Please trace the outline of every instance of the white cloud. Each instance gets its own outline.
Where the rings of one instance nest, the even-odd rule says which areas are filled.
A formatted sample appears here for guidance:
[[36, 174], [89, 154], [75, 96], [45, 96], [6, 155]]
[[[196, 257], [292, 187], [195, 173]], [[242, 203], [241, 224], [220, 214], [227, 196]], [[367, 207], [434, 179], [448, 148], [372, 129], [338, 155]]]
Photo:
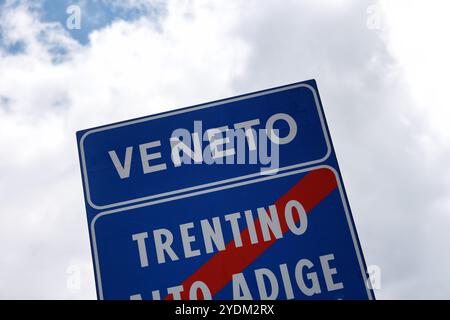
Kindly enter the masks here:
[[387, 33], [386, 38], [387, 46], [391, 54], [398, 59], [399, 65], [404, 73], [405, 80], [409, 85], [411, 95], [420, 109], [421, 115], [431, 122], [436, 135], [435, 139], [445, 139], [440, 143], [445, 143], [450, 137], [447, 121], [450, 117], [448, 102], [450, 98], [446, 82], [450, 69], [450, 44], [447, 40], [450, 24], [448, 13], [450, 9], [450, 2], [443, 0], [435, 0], [424, 2], [415, 0], [411, 1], [399, 0], [401, 1], [382, 1], [380, 5], [385, 17]]
[[[92, 33], [89, 46], [80, 46], [70, 39], [61, 26], [42, 22], [23, 5], [3, 9], [2, 29], [10, 41], [21, 41], [26, 45], [23, 53], [12, 55], [4, 51], [0, 63], [0, 93], [2, 104], [0, 111], [0, 167], [2, 171], [0, 188], [1, 208], [0, 242], [2, 248], [0, 285], [2, 298], [50, 298], [95, 297], [92, 269], [85, 270], [82, 291], [73, 293], [66, 289], [66, 268], [73, 263], [90, 265], [89, 246], [76, 149], [75, 131], [100, 124], [153, 113], [167, 109], [232, 95], [231, 81], [243, 72], [249, 49], [229, 27], [234, 25], [233, 11], [222, 5], [220, 20], [210, 15], [211, 7], [200, 5], [191, 6], [186, 3], [182, 5], [170, 4], [161, 30], [156, 23], [143, 18], [134, 22], [119, 21], [106, 28]], [[55, 63], [55, 56], [50, 50], [55, 43], [64, 47], [67, 53]]]
[[[388, 0], [380, 3], [384, 27], [379, 30], [367, 28], [370, 1], [340, 1], [339, 7], [326, 1], [258, 1], [174, 1], [168, 1], [163, 15], [156, 21], [144, 18], [131, 22], [119, 21], [91, 33], [89, 45], [82, 46], [72, 40], [62, 26], [55, 23], [44, 23], [23, 4], [2, 8], [0, 23], [3, 37], [11, 43], [22, 40], [26, 49], [23, 53], [11, 54], [3, 50], [0, 57], [0, 189], [0, 298], [94, 298], [95, 294], [75, 137], [76, 130], [274, 86], [313, 78], [317, 80], [367, 261], [380, 266], [383, 273], [381, 298], [424, 297], [449, 297], [450, 290], [440, 282], [450, 280], [443, 275], [450, 266], [450, 258], [446, 257], [448, 238], [450, 176], [445, 167], [449, 160], [447, 118], [448, 95], [444, 87], [448, 46], [441, 40], [447, 28], [445, 19], [433, 19], [447, 8], [444, 0], [430, 6], [400, 2], [403, 7], [395, 7]], [[66, 289], [67, 268], [73, 264], [81, 265], [82, 285], [80, 292]], [[145, 5], [146, 1], [132, 0], [130, 6]], [[423, 22], [421, 30], [415, 23], [419, 17]]]
[[[450, 223], [450, 207], [449, 203], [450, 175], [447, 164], [450, 159], [450, 131], [447, 123], [450, 116], [448, 107], [450, 99], [446, 83], [446, 76], [450, 71], [450, 45], [446, 40], [450, 24], [445, 14], [450, 8], [448, 1], [438, 0], [424, 2], [416, 1], [383, 1], [379, 2], [384, 18], [384, 28], [383, 37], [388, 51], [396, 62], [397, 82], [401, 82], [403, 93], [391, 105], [401, 112], [401, 116], [405, 121], [403, 126], [399, 126], [403, 133], [403, 142], [396, 144], [408, 148], [396, 155], [398, 163], [404, 163], [396, 172], [402, 172], [403, 178], [395, 195], [399, 198], [396, 213], [399, 219], [392, 227], [392, 243], [398, 252], [407, 250], [407, 255], [400, 254], [403, 260], [396, 260], [398, 269], [392, 272], [403, 285], [396, 284], [395, 278], [392, 279], [392, 289], [388, 296], [396, 296], [426, 298], [448, 298], [450, 294], [449, 279], [446, 272], [450, 266], [449, 247], [449, 238], [446, 230]], [[403, 225], [405, 230], [401, 233], [397, 230]], [[396, 233], [401, 235], [394, 239]]]

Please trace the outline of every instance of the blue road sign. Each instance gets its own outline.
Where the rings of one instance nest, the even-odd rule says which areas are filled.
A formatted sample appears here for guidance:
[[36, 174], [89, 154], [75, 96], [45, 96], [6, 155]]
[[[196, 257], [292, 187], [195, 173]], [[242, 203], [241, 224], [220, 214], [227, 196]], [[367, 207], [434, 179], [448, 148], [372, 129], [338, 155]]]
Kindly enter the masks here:
[[368, 286], [366, 268], [323, 112], [315, 80], [294, 84], [78, 132], [77, 137], [98, 294], [101, 299], [374, 299], [373, 292]]

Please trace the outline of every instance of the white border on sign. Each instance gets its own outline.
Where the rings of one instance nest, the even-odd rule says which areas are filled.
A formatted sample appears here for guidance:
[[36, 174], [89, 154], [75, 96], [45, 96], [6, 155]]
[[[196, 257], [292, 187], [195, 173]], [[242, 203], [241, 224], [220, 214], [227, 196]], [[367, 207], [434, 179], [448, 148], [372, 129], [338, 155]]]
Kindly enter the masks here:
[[90, 130], [83, 134], [80, 140], [80, 145], [81, 161], [87, 202], [93, 209], [101, 210], [110, 208], [158, 198], [196, 190], [245, 179], [261, 176], [260, 172], [204, 184], [194, 186], [162, 193], [105, 205], [98, 205], [94, 204], [91, 198], [85, 160], [84, 143], [86, 137], [93, 133], [99, 132], [125, 126], [148, 121], [166, 117], [199, 110], [234, 102], [297, 88], [304, 87], [312, 91], [318, 112], [327, 148], [326, 154], [320, 159], [279, 168], [279, 172], [306, 166], [317, 164], [326, 160], [329, 156], [331, 152], [331, 147], [317, 93], [313, 87], [307, 84], [302, 83], [275, 89], [270, 89], [266, 91], [234, 98], [227, 99], [212, 103], [186, 109], [166, 113], [107, 126]]
[[322, 165], [320, 166], [298, 170], [272, 176], [268, 176], [256, 179], [218, 187], [211, 189], [203, 190], [195, 192], [189, 194], [185, 194], [141, 204], [137, 204], [129, 207], [119, 208], [103, 212], [94, 217], [94, 218], [91, 222], [92, 246], [94, 254], [95, 271], [97, 280], [99, 298], [103, 301], [103, 292], [100, 265], [98, 255], [95, 231], [95, 222], [101, 217], [116, 213], [154, 205], [158, 204], [210, 193], [256, 183], [280, 178], [296, 174], [324, 168], [330, 170], [334, 173], [344, 209], [348, 225], [351, 235], [358, 262], [360, 267], [361, 273], [367, 294], [369, 300], [374, 300], [373, 296], [367, 285], [368, 278], [366, 275], [361, 253], [362, 251], [356, 237], [356, 233], [345, 198], [342, 186], [338, 173], [333, 167], [326, 165]]

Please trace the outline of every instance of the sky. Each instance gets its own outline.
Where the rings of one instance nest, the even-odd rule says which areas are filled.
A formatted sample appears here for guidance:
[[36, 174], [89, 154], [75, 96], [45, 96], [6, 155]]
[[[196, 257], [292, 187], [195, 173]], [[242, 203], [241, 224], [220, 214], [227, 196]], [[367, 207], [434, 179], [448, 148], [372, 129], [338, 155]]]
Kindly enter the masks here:
[[[446, 0], [306, 0], [302, 1], [214, 0], [126, 0], [34, 1], [2, 0], [0, 8], [0, 299], [96, 299], [95, 288], [75, 135], [77, 130], [309, 79], [316, 79], [367, 264], [379, 269], [380, 287], [374, 292], [379, 299], [450, 299], [450, 130], [447, 123], [450, 118], [448, 81], [450, 48], [448, 40], [450, 2]], [[81, 28], [72, 30], [67, 27], [69, 5], [80, 6]]]

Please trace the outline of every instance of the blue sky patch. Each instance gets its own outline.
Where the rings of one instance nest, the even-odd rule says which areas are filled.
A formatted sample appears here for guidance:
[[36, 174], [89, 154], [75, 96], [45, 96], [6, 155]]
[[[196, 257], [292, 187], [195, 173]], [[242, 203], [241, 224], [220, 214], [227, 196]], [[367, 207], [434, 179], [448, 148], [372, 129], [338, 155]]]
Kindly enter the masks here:
[[[93, 30], [100, 29], [110, 24], [116, 20], [132, 21], [144, 16], [156, 16], [161, 12], [163, 8], [146, 6], [126, 6], [124, 0], [119, 6], [115, 1], [95, 0], [74, 1], [68, 0], [61, 0], [57, 1], [51, 0], [44, 0], [42, 7], [42, 16], [44, 21], [59, 22], [66, 28], [73, 38], [77, 40], [82, 44], [87, 44], [89, 41], [89, 35]], [[79, 5], [81, 9], [81, 28], [69, 30], [66, 26], [66, 22], [69, 16], [66, 10], [71, 5]]]
[[[76, 1], [72, 0], [42, 0], [40, 1], [32, 1], [24, 2], [29, 4], [31, 10], [39, 14], [43, 22], [59, 22], [75, 40], [84, 45], [89, 43], [89, 35], [92, 31], [104, 28], [117, 20], [132, 21], [140, 18], [144, 16], [157, 19], [155, 18], [164, 12], [164, 4], [150, 5], [142, 1], [134, 1], [134, 5], [127, 5], [127, 1], [87, 0], [80, 0]], [[70, 15], [67, 11], [67, 8], [72, 5], [78, 5], [81, 10], [81, 25], [80, 29], [68, 29], [66, 22]], [[23, 44], [18, 43], [6, 46], [7, 51], [12, 54], [19, 53], [23, 48]], [[0, 42], [5, 48], [5, 44], [2, 40], [1, 29], [0, 31]], [[0, 6], [5, 5], [5, 0], [0, 0]], [[12, 2], [12, 6], [18, 2], [20, 1]], [[0, 7], [0, 12], [4, 8]]]

